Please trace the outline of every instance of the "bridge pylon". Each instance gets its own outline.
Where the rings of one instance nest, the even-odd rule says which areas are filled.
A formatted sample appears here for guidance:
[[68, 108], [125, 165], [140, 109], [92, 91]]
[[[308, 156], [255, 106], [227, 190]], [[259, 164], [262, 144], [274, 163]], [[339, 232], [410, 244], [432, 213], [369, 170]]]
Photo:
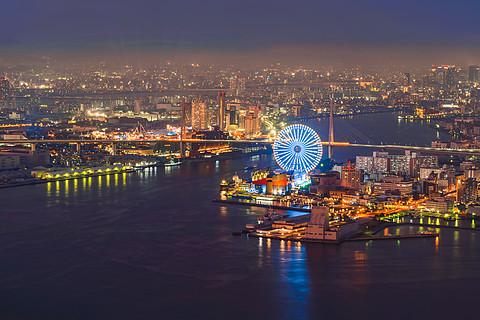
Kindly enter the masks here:
[[333, 99], [330, 99], [330, 108], [329, 127], [329, 135], [328, 154], [329, 158], [332, 159], [333, 155], [333, 145], [334, 141], [333, 122]]

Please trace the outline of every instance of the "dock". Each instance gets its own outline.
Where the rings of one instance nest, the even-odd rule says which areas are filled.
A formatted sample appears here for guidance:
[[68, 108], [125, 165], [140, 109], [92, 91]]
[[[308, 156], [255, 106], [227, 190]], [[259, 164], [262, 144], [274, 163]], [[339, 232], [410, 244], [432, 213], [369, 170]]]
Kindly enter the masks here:
[[361, 241], [380, 240], [391, 240], [408, 239], [427, 238], [438, 237], [440, 233], [420, 233], [418, 234], [402, 235], [380, 236], [360, 237], [343, 239], [343, 241]]
[[398, 223], [393, 222], [393, 223], [386, 227], [392, 227], [406, 225], [416, 226], [420, 226], [432, 228], [440, 228], [458, 230], [459, 230], [480, 231], [480, 228], [464, 227], [454, 226], [444, 225], [430, 224], [426, 223], [406, 222], [402, 222]]
[[431, 238], [435, 238], [439, 236], [439, 233], [424, 233], [404, 235], [377, 236], [345, 238], [337, 240], [326, 240], [312, 239], [308, 239], [301, 237], [285, 237], [273, 235], [268, 235], [252, 232], [248, 236], [250, 237], [267, 238], [279, 240], [292, 241], [298, 241], [304, 243], [319, 243], [336, 244], [340, 244], [344, 242], [359, 241], [384, 240], [393, 240], [408, 239]]
[[238, 205], [248, 206], [259, 207], [276, 209], [283, 210], [288, 210], [295, 211], [311, 213], [311, 209], [294, 207], [287, 206], [273, 205], [257, 203], [248, 202], [244, 202], [232, 200], [214, 199], [212, 199], [212, 203], [213, 202]]
[[[414, 239], [425, 238], [435, 238], [439, 236], [439, 232], [423, 232], [412, 234], [388, 235], [376, 236], [375, 234], [388, 227], [397, 227], [400, 225], [406, 225], [409, 223], [400, 223], [384, 222], [374, 228], [372, 235], [366, 236], [363, 232], [354, 236], [341, 238], [337, 240], [315, 239], [309, 239], [304, 237], [304, 235], [299, 233], [305, 229], [303, 228], [299, 228], [297, 234], [279, 233], [265, 233], [266, 230], [259, 229], [251, 231], [248, 235], [250, 237], [258, 237], [289, 241], [298, 241], [304, 243], [316, 243], [339, 244], [343, 242], [354, 241], [388, 240]], [[278, 221], [285, 224], [290, 219], [285, 219], [282, 221]], [[306, 216], [294, 217], [297, 219], [304, 219]]]

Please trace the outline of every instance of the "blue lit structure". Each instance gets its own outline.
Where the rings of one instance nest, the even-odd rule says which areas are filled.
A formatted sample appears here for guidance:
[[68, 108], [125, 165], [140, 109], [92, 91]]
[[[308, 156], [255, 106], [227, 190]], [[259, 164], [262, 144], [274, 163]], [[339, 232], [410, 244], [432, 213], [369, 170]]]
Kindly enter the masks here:
[[322, 157], [323, 150], [320, 138], [314, 130], [307, 126], [299, 124], [295, 124], [286, 127], [278, 134], [274, 144], [274, 154], [276, 161], [280, 167], [286, 171], [292, 171], [306, 173], [314, 169], [319, 163]]

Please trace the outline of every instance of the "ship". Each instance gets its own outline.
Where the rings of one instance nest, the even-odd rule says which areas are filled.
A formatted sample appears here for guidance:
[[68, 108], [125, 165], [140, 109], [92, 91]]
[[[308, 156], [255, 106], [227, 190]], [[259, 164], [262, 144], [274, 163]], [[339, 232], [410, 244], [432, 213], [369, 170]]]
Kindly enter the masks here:
[[286, 214], [283, 214], [275, 213], [273, 209], [270, 208], [267, 214], [266, 214], [262, 217], [258, 219], [256, 223], [252, 223], [246, 224], [246, 228], [249, 229], [256, 229], [271, 226], [275, 221], [287, 218], [290, 215]]
[[163, 165], [167, 167], [174, 166], [178, 166], [182, 164], [182, 162], [180, 161], [176, 161], [174, 160], [176, 159], [172, 158], [168, 161], [170, 162], [168, 162]]

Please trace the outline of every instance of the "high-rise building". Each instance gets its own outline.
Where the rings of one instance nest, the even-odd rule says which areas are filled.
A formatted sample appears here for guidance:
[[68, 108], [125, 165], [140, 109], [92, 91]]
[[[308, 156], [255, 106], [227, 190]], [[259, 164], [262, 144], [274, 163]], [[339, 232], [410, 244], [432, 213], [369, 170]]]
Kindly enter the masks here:
[[5, 99], [9, 96], [10, 90], [10, 83], [8, 79], [4, 77], [5, 78], [0, 78], [0, 100], [4, 100]]
[[185, 117], [185, 125], [188, 126], [192, 127], [192, 103], [190, 102], [182, 102], [184, 107]]
[[412, 74], [408, 73], [403, 74], [405, 75], [406, 81], [406, 85], [408, 88], [411, 84], [411, 75]]
[[442, 65], [440, 66], [432, 66], [430, 78], [430, 82], [446, 89], [453, 87], [456, 83], [457, 70], [454, 65]]
[[473, 178], [469, 178], [465, 179], [462, 179], [458, 181], [457, 185], [456, 198], [457, 202], [462, 202], [460, 203], [468, 204], [475, 203], [477, 200], [477, 193], [478, 195], [477, 187], [477, 180]]
[[224, 130], [225, 128], [225, 92], [218, 92], [218, 125], [220, 130]]
[[480, 71], [480, 67], [477, 65], [470, 65], [469, 68], [468, 80], [471, 82], [477, 82], [480, 80], [479, 77]]
[[206, 102], [198, 101], [193, 101], [192, 104], [192, 128], [195, 130], [205, 130], [207, 127], [207, 106]]
[[257, 107], [249, 107], [249, 109], [244, 121], [244, 123], [245, 135], [249, 136], [253, 136], [258, 134], [260, 131], [261, 120], [260, 115], [260, 109]]
[[363, 179], [363, 173], [354, 168], [350, 162], [347, 166], [342, 167], [341, 172], [341, 185], [344, 187], [352, 189], [359, 189]]
[[456, 76], [456, 70], [455, 66], [445, 66], [444, 77], [444, 84], [449, 88], [455, 86]]
[[225, 120], [225, 127], [227, 127], [230, 125], [236, 125], [237, 123], [237, 109], [241, 108], [239, 104], [228, 104], [226, 109]]

